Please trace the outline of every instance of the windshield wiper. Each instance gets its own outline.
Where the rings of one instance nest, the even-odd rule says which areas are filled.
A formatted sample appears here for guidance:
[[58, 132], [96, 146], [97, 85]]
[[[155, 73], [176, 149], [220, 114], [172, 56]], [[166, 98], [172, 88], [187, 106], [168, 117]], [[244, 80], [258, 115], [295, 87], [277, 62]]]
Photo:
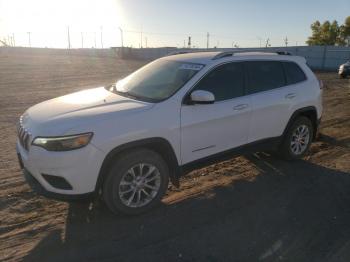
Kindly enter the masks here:
[[117, 90], [117, 88], [115, 84], [114, 84], [110, 86], [110, 89], [112, 89], [112, 92], [116, 93], [116, 94], [124, 96], [130, 98], [137, 100], [139, 100], [141, 99], [137, 96], [127, 91], [123, 91]]
[[127, 91], [123, 91], [117, 90], [116, 86], [114, 83], [113, 85], [107, 86], [104, 88], [111, 92], [122, 96], [130, 98], [136, 100], [141, 101], [148, 102], [152, 103], [159, 102], [158, 100], [149, 98], [148, 97], [144, 97], [142, 96], [136, 95]]

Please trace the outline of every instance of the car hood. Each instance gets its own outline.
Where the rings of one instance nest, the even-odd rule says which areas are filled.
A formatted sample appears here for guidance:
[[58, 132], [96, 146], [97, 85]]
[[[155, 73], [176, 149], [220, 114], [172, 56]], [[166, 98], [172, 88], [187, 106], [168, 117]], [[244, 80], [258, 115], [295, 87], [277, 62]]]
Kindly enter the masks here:
[[76, 126], [86, 125], [90, 122], [96, 123], [97, 120], [106, 119], [117, 116], [130, 114], [151, 108], [153, 104], [127, 98], [111, 92], [102, 87], [90, 89], [66, 95], [42, 102], [28, 109], [22, 117], [22, 121], [23, 125], [37, 135], [61, 135], [65, 133]]

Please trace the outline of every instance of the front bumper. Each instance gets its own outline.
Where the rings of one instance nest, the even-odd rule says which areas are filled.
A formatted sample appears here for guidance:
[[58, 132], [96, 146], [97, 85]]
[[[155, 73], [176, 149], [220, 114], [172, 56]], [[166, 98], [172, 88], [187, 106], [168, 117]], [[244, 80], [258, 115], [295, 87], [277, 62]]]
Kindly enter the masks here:
[[[40, 194], [56, 198], [63, 198], [58, 196], [67, 195], [70, 199], [86, 195], [94, 192], [98, 176], [104, 157], [104, 153], [91, 144], [90, 144], [83, 148], [75, 150], [62, 152], [51, 152], [39, 147], [33, 146], [30, 147], [29, 151], [25, 150], [17, 140], [16, 147], [20, 162], [24, 171], [25, 175], [35, 191], [36, 191]], [[48, 180], [47, 181], [47, 176], [67, 182], [71, 186], [67, 187], [58, 186]], [[32, 185], [36, 183], [36, 187]]]
[[34, 192], [35, 192], [39, 195], [58, 200], [66, 201], [93, 198], [94, 194], [92, 191], [92, 193], [80, 194], [70, 195], [57, 193], [51, 192], [45, 189], [33, 176], [27, 169], [23, 169], [23, 174], [26, 181]]

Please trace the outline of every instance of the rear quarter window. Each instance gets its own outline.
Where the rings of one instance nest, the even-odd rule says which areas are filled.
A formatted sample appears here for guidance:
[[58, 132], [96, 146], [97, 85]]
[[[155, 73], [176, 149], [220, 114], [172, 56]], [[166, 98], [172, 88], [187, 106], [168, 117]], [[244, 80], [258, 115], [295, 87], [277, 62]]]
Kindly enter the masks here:
[[302, 70], [296, 63], [292, 62], [283, 62], [283, 66], [285, 71], [287, 85], [289, 85], [301, 82], [306, 80], [306, 76], [304, 72]]

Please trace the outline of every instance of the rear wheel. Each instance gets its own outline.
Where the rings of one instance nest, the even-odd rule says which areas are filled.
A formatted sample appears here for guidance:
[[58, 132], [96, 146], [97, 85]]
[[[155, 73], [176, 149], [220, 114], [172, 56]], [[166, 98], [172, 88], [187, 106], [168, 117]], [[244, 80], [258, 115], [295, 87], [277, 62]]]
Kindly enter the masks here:
[[111, 168], [103, 185], [103, 197], [107, 205], [112, 212], [117, 213], [121, 212], [127, 214], [139, 214], [146, 211], [159, 204], [167, 189], [169, 178], [169, 172], [166, 164], [159, 154], [153, 151], [145, 149], [139, 149], [127, 153], [119, 158]]
[[299, 159], [303, 157], [307, 151], [313, 139], [313, 127], [312, 123], [309, 118], [305, 117], [298, 117], [293, 123], [290, 127], [285, 136], [280, 148], [280, 152], [283, 157], [288, 160]]

